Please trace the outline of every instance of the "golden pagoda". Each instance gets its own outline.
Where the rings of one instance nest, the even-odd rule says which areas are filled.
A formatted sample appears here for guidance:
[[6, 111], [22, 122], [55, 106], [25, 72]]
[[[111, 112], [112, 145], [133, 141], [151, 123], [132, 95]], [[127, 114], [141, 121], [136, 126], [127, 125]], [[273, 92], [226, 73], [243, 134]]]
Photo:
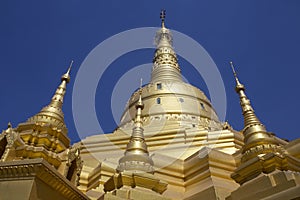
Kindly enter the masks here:
[[[61, 83], [57, 89], [49, 105], [45, 106], [40, 112], [14, 128], [9, 124], [7, 129], [0, 134], [0, 199], [50, 199], [137, 200], [192, 200], [207, 199], [211, 200], [300, 199], [300, 139], [288, 142], [269, 132], [256, 115], [234, 68], [233, 63], [231, 64], [236, 84], [235, 90], [239, 96], [245, 127], [240, 131], [234, 130], [228, 122], [221, 122], [210, 101], [201, 90], [183, 81], [179, 63], [174, 49], [171, 31], [166, 27], [164, 10], [161, 14], [161, 26], [155, 35], [156, 49], [154, 54], [151, 81], [132, 94], [123, 113], [119, 126], [111, 133], [90, 136], [71, 146], [62, 110], [63, 100], [70, 77], [70, 69], [62, 76]], [[10, 194], [4, 192], [17, 190], [22, 192]]]
[[26, 199], [89, 199], [86, 195], [80, 192], [77, 188], [79, 181], [79, 177], [82, 166], [82, 161], [80, 157], [80, 144], [75, 144], [70, 147], [70, 140], [67, 134], [67, 129], [64, 120], [64, 115], [62, 111], [63, 101], [66, 91], [66, 87], [70, 80], [71, 63], [69, 69], [61, 78], [61, 83], [58, 87], [50, 103], [46, 106], [37, 114], [30, 118], [25, 122], [20, 124], [15, 128], [9, 123], [8, 128], [0, 134], [0, 199], [14, 199], [19, 200]]
[[[242, 111], [244, 118], [244, 127], [243, 131], [244, 139], [244, 145], [241, 152], [236, 153], [238, 164], [235, 172], [230, 175], [235, 181], [241, 185], [239, 188], [232, 192], [230, 196], [226, 198], [227, 200], [250, 199], [300, 199], [300, 180], [299, 139], [289, 143], [278, 138], [273, 134], [267, 131], [265, 127], [256, 116], [248, 98], [245, 93], [245, 87], [240, 82], [238, 78], [232, 62], [230, 62], [236, 82], [236, 86], [235, 90], [239, 94]], [[291, 148], [298, 151], [298, 153], [291, 153]]]

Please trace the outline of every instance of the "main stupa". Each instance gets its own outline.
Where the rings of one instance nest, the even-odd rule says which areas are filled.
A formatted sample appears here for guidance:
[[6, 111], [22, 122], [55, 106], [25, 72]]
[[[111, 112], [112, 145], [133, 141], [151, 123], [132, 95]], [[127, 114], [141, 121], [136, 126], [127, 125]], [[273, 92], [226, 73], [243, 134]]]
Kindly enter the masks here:
[[[227, 122], [220, 121], [210, 101], [202, 91], [196, 87], [184, 82], [173, 44], [172, 34], [165, 24], [165, 11], [161, 12], [161, 26], [155, 35], [156, 49], [154, 55], [150, 82], [136, 90], [129, 99], [118, 127], [111, 133], [90, 136], [71, 146], [62, 110], [63, 100], [70, 77], [70, 68], [62, 77], [61, 82], [50, 103], [37, 114], [13, 128], [11, 124], [0, 135], [0, 199], [77, 199], [112, 200], [194, 200], [207, 199], [211, 200], [300, 199], [300, 139], [288, 142], [269, 132], [256, 115], [246, 94], [246, 87], [240, 82], [232, 62], [231, 64], [244, 120], [244, 129], [236, 132]], [[22, 193], [12, 193], [10, 197], [8, 191], [15, 191], [16, 189]]]
[[[240, 164], [240, 157], [248, 152], [243, 149], [245, 141], [243, 131], [236, 131], [226, 122], [220, 122], [214, 109], [209, 100], [201, 90], [183, 81], [180, 67], [172, 43], [172, 35], [165, 25], [164, 12], [161, 16], [162, 21], [161, 27], [157, 32], [155, 37], [156, 49], [154, 54], [151, 81], [132, 94], [128, 102], [119, 126], [113, 133], [88, 137], [82, 141], [84, 148], [81, 155], [85, 162], [82, 173], [80, 189], [97, 196], [104, 195], [103, 189], [107, 180], [114, 174], [118, 174], [117, 168], [120, 157], [131, 147], [133, 152], [135, 147], [126, 145], [130, 139], [135, 126], [136, 106], [140, 98], [144, 105], [141, 117], [143, 124], [143, 133], [147, 147], [154, 164], [155, 177], [168, 183], [167, 189], [162, 194], [165, 198], [176, 199], [224, 199], [230, 196], [232, 192], [239, 189], [241, 182], [234, 180], [237, 175], [236, 169]], [[251, 147], [259, 146], [260, 142], [265, 140], [265, 144], [276, 145], [279, 149], [289, 143], [270, 134], [265, 131], [263, 137], [258, 137], [259, 141], [255, 140]], [[253, 122], [254, 110], [249, 119], [249, 112], [245, 116], [245, 125], [251, 126], [250, 131], [254, 138], [263, 133], [256, 133], [254, 126], [258, 122]], [[249, 107], [247, 97], [241, 96], [241, 105], [243, 110]], [[237, 81], [237, 92], [244, 92], [244, 87]], [[249, 175], [241, 174], [243, 181], [251, 178], [253, 174]], [[264, 155], [256, 152], [250, 158]], [[268, 152], [272, 152], [271, 148], [263, 147]], [[139, 163], [133, 158], [132, 165]], [[113, 188], [117, 195], [118, 188]], [[129, 192], [133, 188], [126, 190]]]

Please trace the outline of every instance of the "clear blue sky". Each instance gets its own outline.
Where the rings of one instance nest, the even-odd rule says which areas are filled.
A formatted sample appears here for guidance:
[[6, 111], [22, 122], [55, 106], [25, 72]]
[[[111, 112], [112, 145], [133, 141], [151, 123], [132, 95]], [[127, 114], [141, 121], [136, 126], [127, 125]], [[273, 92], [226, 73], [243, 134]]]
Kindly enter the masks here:
[[[298, 105], [300, 80], [299, 48], [300, 44], [300, 1], [296, 0], [283, 1], [275, 0], [264, 0], [242, 1], [237, 0], [201, 1], [197, 0], [181, 1], [103, 1], [97, 0], [85, 1], [81, 0], [63, 1], [40, 1], [36, 0], [18, 1], [0, 1], [0, 72], [1, 76], [0, 83], [1, 92], [0, 107], [0, 128], [5, 129], [9, 121], [15, 126], [38, 112], [44, 105], [48, 104], [56, 88], [60, 82], [60, 77], [65, 71], [69, 64], [70, 60], [74, 59], [74, 65], [64, 104], [65, 121], [69, 130], [69, 135], [73, 142], [79, 140], [72, 117], [72, 89], [77, 70], [90, 51], [102, 41], [113, 35], [126, 30], [134, 28], [160, 26], [159, 13], [162, 8], [167, 10], [167, 26], [183, 33], [193, 38], [203, 46], [214, 60], [222, 76], [225, 86], [227, 98], [227, 114], [226, 118], [235, 129], [240, 130], [243, 126], [243, 121], [237, 95], [234, 90], [234, 80], [228, 64], [231, 59], [235, 62], [241, 81], [246, 85], [247, 93], [258, 116], [270, 131], [282, 138], [293, 139], [299, 137], [299, 130], [298, 126], [300, 109]], [[153, 55], [153, 49], [139, 52], [133, 52], [118, 59], [113, 65], [130, 67], [152, 61]], [[105, 132], [110, 132], [114, 130], [115, 126], [110, 109], [97, 110]], [[191, 72], [184, 69], [185, 61], [181, 59], [181, 67], [184, 75], [188, 78], [190, 83], [199, 87], [207, 94], [207, 89], [201, 78], [194, 77]], [[106, 102], [110, 103], [111, 90], [97, 95], [96, 100], [102, 95], [108, 96]], [[108, 82], [114, 78], [108, 73], [105, 81], [108, 85], [116, 82]], [[96, 104], [96, 109], [102, 107]]]

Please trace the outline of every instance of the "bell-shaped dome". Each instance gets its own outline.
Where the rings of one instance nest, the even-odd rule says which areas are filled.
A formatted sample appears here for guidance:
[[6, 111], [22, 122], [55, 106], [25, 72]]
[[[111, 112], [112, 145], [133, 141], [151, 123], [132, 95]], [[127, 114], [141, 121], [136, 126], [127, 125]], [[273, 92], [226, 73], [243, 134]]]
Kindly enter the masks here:
[[[197, 127], [201, 129], [216, 130], [221, 128], [221, 123], [220, 123], [216, 113], [209, 100], [201, 90], [183, 81], [176, 54], [172, 45], [172, 36], [170, 31], [162, 23], [162, 27], [156, 34], [155, 40], [157, 48], [156, 49], [153, 61], [153, 65], [150, 83], [141, 88], [141, 94], [145, 107], [142, 116], [145, 122], [145, 132], [147, 132], [147, 123], [155, 126], [153, 123], [154, 121], [165, 120], [165, 123], [172, 122], [173, 126], [176, 122], [178, 126], [194, 128], [192, 127]], [[122, 116], [120, 125], [119, 127], [124, 128], [128, 127], [132, 128], [132, 119], [134, 118], [136, 110], [135, 106], [139, 98], [139, 93], [138, 91], [133, 94], [129, 100], [125, 111]]]

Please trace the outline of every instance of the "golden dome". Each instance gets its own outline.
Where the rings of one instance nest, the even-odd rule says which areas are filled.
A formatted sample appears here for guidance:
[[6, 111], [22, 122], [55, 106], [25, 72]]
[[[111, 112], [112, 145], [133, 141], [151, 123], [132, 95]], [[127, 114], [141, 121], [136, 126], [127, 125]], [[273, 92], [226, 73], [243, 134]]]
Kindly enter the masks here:
[[[197, 88], [183, 81], [181, 71], [178, 62], [176, 54], [172, 45], [172, 34], [165, 26], [163, 20], [161, 29], [158, 30], [155, 39], [156, 45], [156, 49], [153, 61], [153, 65], [150, 83], [146, 85], [141, 89], [142, 97], [145, 107], [143, 111], [143, 117], [145, 121], [150, 121], [156, 118], [176, 121], [180, 124], [184, 124], [205, 129], [221, 129], [221, 123], [220, 123], [216, 113], [210, 102], [203, 92]], [[136, 114], [135, 106], [139, 98], [139, 92], [137, 91], [132, 95], [127, 104], [126, 109], [123, 114], [121, 120], [120, 127], [126, 127], [129, 122], [132, 126], [132, 120]], [[190, 123], [184, 123], [184, 121], [188, 122]]]

